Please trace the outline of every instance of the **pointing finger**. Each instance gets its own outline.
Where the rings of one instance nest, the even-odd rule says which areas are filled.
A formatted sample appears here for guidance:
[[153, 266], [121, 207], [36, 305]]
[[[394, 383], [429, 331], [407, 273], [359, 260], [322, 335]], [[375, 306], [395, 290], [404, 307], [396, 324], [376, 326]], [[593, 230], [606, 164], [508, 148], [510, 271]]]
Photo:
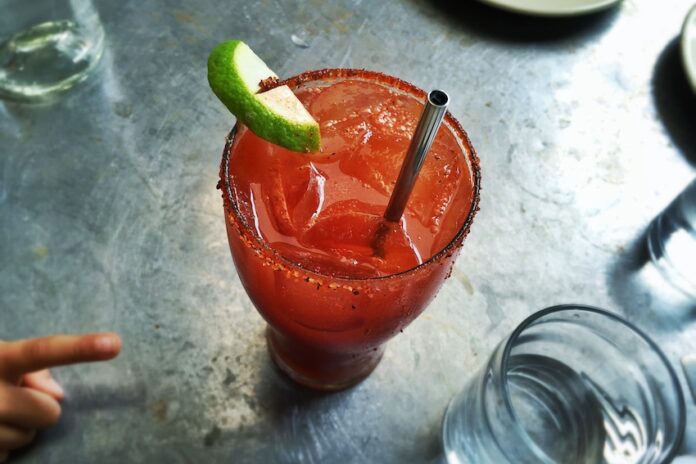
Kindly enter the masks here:
[[41, 370], [52, 367], [77, 363], [99, 361], [111, 359], [118, 355], [121, 347], [121, 341], [117, 334], [109, 333], [96, 333], [78, 336], [70, 335], [60, 335], [3, 343], [0, 353], [0, 375], [12, 382], [16, 382], [22, 374]]

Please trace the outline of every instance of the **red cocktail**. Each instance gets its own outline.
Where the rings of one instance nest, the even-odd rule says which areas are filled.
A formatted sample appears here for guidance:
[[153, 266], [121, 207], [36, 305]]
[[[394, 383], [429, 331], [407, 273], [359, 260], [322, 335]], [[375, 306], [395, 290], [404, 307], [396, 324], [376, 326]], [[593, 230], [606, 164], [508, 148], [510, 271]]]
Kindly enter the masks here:
[[392, 224], [377, 246], [375, 238], [425, 98], [425, 93], [410, 84], [379, 73], [360, 70], [338, 69], [307, 72], [286, 81], [321, 126], [322, 148], [318, 154], [293, 153], [260, 138], [239, 124], [233, 130], [224, 151], [220, 173], [229, 242], [236, 268], [247, 293], [268, 324], [267, 334], [270, 353], [280, 368], [301, 384], [320, 389], [341, 389], [360, 381], [376, 367], [383, 353], [383, 343], [416, 318], [435, 295], [451, 269], [478, 207], [480, 175], [479, 161], [465, 132], [451, 115], [447, 114], [424, 164], [400, 224]]

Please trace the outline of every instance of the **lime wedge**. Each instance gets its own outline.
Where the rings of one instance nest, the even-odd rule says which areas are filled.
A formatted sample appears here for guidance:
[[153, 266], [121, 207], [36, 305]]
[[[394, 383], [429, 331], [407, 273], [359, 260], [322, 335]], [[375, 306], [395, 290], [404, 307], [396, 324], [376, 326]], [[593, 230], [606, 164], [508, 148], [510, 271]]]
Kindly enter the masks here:
[[211, 52], [208, 61], [208, 81], [213, 91], [227, 108], [244, 124], [259, 137], [291, 150], [301, 152], [317, 152], [320, 146], [320, 133], [319, 126], [288, 86], [280, 86], [261, 93], [260, 81], [278, 76], [242, 41], [234, 40], [218, 44]]

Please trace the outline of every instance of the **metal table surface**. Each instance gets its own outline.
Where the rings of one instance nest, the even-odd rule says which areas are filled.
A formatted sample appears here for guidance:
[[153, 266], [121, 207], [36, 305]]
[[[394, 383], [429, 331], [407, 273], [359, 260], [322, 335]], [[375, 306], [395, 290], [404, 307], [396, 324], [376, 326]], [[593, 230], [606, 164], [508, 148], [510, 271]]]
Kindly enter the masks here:
[[[16, 462], [185, 463], [199, 462], [270, 463], [420, 463], [440, 460], [439, 427], [446, 404], [505, 335], [529, 313], [563, 301], [593, 304], [621, 313], [651, 334], [668, 354], [683, 383], [688, 406], [688, 427], [682, 451], [696, 454], [696, 406], [684, 380], [680, 358], [696, 351], [696, 305], [665, 287], [645, 258], [641, 239], [646, 226], [694, 176], [696, 161], [696, 108], [680, 67], [677, 37], [690, 0], [628, 0], [606, 12], [579, 19], [543, 20], [511, 15], [475, 3], [428, 0], [260, 1], [141, 1], [97, 2], [108, 38], [102, 63], [93, 79], [49, 106], [0, 105], [0, 339], [14, 339], [58, 332], [117, 330], [125, 339], [123, 354], [112, 363], [58, 369], [56, 375], [68, 392], [60, 424], [41, 435], [34, 446], [16, 455]], [[324, 395], [295, 387], [274, 369], [265, 349], [264, 324], [241, 288], [227, 246], [220, 194], [215, 188], [224, 137], [235, 121], [209, 90], [206, 79], [206, 57], [215, 42], [243, 37], [281, 77], [320, 67], [365, 67], [397, 75], [421, 87], [446, 89], [452, 97], [451, 112], [463, 123], [483, 161], [482, 207], [452, 275], [426, 312], [391, 343], [381, 364], [368, 380], [345, 392]]]

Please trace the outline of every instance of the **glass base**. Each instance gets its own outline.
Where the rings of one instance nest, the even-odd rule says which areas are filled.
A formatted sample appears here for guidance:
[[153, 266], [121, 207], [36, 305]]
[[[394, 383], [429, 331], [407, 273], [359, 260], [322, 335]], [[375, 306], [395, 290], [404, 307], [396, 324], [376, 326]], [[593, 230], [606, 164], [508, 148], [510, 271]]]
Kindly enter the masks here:
[[271, 356], [276, 365], [295, 382], [309, 388], [325, 391], [336, 391], [348, 388], [357, 384], [366, 378], [378, 365], [384, 353], [384, 344], [378, 347], [362, 353], [336, 353], [321, 351], [315, 348], [290, 339], [280, 334], [269, 326], [266, 331], [267, 345]]
[[696, 263], [696, 232], [684, 219], [665, 213], [654, 219], [649, 228], [647, 242], [648, 252], [653, 263], [662, 276], [678, 290], [689, 296], [696, 296], [696, 279], [694, 271], [694, 263]]
[[99, 29], [89, 33], [72, 21], [53, 21], [37, 25], [17, 34], [0, 45], [0, 97], [20, 101], [39, 101], [48, 100], [52, 96], [68, 89], [85, 79], [98, 62], [103, 50], [103, 31]]

